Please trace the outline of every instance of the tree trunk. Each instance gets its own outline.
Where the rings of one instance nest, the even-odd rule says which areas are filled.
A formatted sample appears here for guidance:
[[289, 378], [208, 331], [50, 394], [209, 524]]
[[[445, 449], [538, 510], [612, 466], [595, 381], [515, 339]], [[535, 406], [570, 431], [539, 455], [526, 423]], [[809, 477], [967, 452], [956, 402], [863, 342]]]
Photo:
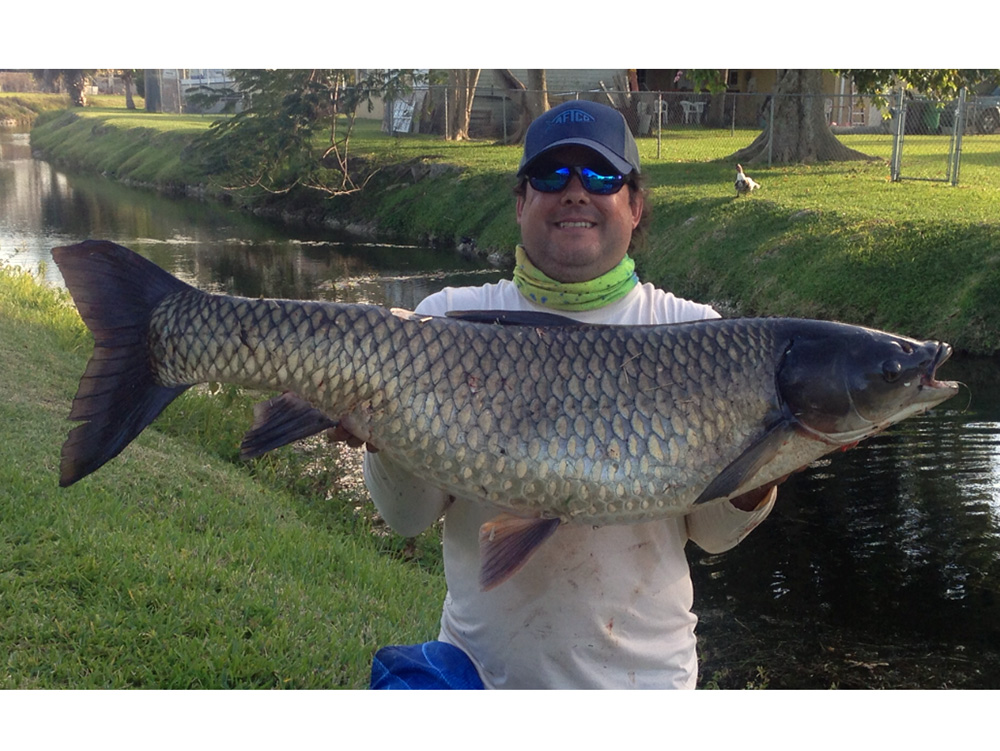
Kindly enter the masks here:
[[771, 122], [771, 103], [767, 102], [763, 114], [768, 121], [767, 126], [752, 144], [727, 157], [730, 161], [745, 163], [767, 163], [769, 156], [773, 163], [809, 163], [827, 161], [871, 160], [875, 158], [845, 146], [835, 137], [827, 123], [824, 108], [825, 97], [822, 91], [822, 70], [778, 70], [773, 97], [773, 122]]
[[528, 72], [528, 106], [530, 113], [529, 123], [536, 118], [551, 108], [547, 91], [547, 78], [545, 69], [530, 69]]
[[469, 140], [469, 126], [476, 87], [481, 70], [449, 70], [450, 97], [451, 115], [446, 140]]
[[133, 75], [131, 71], [123, 71], [121, 76], [125, 89], [126, 108], [129, 110], [135, 110], [136, 106], [134, 100], [132, 91]]
[[508, 94], [518, 110], [519, 114], [517, 127], [507, 137], [505, 144], [515, 144], [523, 142], [526, 131], [531, 122], [550, 108], [547, 92], [547, 83], [545, 69], [528, 70], [528, 79], [529, 83], [527, 87], [512, 74], [510, 70], [503, 69], [497, 71], [502, 78]]
[[721, 72], [722, 87], [719, 91], [714, 88], [710, 89], [711, 93], [709, 98], [704, 122], [714, 127], [726, 127], [730, 124], [725, 121], [725, 106], [727, 95], [727, 85], [729, 70], [724, 68]]
[[86, 84], [86, 77], [82, 70], [68, 71], [68, 79], [67, 84], [72, 104], [79, 107], [85, 107], [87, 103], [85, 90]]

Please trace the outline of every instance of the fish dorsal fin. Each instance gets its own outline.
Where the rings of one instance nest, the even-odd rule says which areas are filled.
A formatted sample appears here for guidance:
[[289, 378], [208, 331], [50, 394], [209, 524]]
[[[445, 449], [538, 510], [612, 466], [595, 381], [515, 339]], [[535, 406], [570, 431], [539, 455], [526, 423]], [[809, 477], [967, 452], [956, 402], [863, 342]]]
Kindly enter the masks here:
[[503, 513], [481, 525], [479, 536], [481, 565], [480, 584], [484, 591], [494, 588], [508, 579], [521, 568], [542, 543], [552, 535], [561, 522], [557, 519], [526, 518], [507, 513]]
[[240, 449], [240, 456], [245, 459], [256, 457], [276, 448], [313, 435], [338, 424], [293, 392], [286, 392], [278, 396], [254, 406], [254, 421], [250, 429], [244, 436]]
[[775, 457], [779, 449], [791, 438], [795, 431], [793, 424], [789, 419], [782, 419], [771, 427], [757, 439], [731, 463], [726, 467], [712, 480], [695, 501], [695, 505], [727, 497], [736, 491], [755, 475], [759, 470]]
[[536, 311], [491, 310], [483, 310], [479, 311], [447, 311], [446, 316], [454, 319], [478, 323], [486, 323], [513, 326], [532, 326], [541, 327], [564, 326], [581, 326], [586, 325], [569, 317], [556, 314]]

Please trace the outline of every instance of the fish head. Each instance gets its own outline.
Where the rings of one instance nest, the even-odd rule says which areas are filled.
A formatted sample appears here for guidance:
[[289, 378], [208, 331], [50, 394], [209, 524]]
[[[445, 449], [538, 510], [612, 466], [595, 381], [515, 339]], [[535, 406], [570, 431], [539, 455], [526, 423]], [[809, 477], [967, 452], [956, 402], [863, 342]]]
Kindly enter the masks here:
[[955, 382], [936, 380], [936, 370], [952, 354], [950, 344], [934, 341], [920, 341], [880, 331], [838, 324], [826, 324], [805, 335], [790, 337], [777, 371], [777, 389], [798, 428], [833, 443], [850, 444], [876, 433], [897, 422], [929, 409], [956, 394], [959, 387]]

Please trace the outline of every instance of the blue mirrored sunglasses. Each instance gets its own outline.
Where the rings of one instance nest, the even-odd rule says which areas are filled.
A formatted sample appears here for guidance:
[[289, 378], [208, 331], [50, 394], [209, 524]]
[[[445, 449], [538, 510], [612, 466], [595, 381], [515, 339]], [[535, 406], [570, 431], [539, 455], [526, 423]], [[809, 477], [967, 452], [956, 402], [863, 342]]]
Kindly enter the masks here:
[[626, 184], [626, 176], [619, 173], [604, 174], [588, 167], [572, 166], [563, 166], [528, 175], [528, 180], [531, 186], [537, 191], [545, 193], [554, 193], [562, 191], [567, 185], [573, 174], [578, 176], [585, 190], [591, 194], [602, 195], [610, 195], [618, 192]]

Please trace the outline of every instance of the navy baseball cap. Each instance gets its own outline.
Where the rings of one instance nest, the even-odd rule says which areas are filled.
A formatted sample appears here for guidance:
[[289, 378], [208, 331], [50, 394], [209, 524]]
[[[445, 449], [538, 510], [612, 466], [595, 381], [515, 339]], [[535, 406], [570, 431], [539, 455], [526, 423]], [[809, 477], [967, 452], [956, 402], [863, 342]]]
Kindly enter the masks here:
[[584, 100], [570, 100], [550, 109], [530, 124], [525, 137], [523, 156], [517, 174], [520, 178], [537, 159], [553, 149], [569, 145], [581, 145], [596, 151], [623, 174], [640, 173], [638, 148], [628, 125], [620, 112], [609, 106]]

